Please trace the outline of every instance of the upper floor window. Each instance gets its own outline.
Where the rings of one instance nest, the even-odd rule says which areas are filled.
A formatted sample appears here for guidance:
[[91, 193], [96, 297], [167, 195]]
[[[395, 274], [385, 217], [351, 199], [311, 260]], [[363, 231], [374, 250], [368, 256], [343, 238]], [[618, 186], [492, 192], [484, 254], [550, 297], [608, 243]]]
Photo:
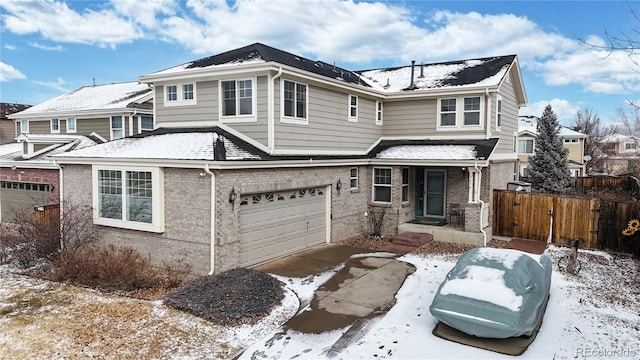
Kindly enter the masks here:
[[625, 150], [636, 150], [637, 146], [635, 142], [625, 142], [624, 144]]
[[378, 202], [391, 203], [391, 189], [392, 181], [391, 176], [392, 168], [373, 168], [373, 201]]
[[479, 129], [483, 127], [482, 117], [483, 107], [483, 98], [480, 96], [469, 96], [465, 97], [439, 98], [437, 105], [438, 121], [437, 126], [438, 130], [456, 130], [468, 128]]
[[71, 117], [66, 119], [66, 129], [67, 133], [76, 133], [77, 131], [77, 129], [76, 118]]
[[358, 187], [358, 169], [357, 167], [354, 167], [350, 168], [350, 188], [353, 189], [357, 189]]
[[54, 118], [50, 120], [50, 125], [51, 133], [59, 133], [60, 131], [60, 123], [58, 118]]
[[383, 123], [383, 104], [381, 101], [377, 101], [376, 104], [376, 122], [375, 120], [376, 125], [382, 125]]
[[20, 123], [20, 132], [23, 133], [29, 133], [29, 121], [27, 120], [21, 120]]
[[501, 126], [502, 122], [502, 97], [501, 95], [497, 95], [496, 108], [496, 126], [497, 130], [499, 130]]
[[354, 95], [349, 95], [349, 108], [348, 121], [355, 122], [357, 122], [358, 118], [358, 97]]
[[165, 85], [165, 100], [164, 105], [167, 106], [192, 105], [196, 103], [196, 89], [194, 83], [186, 83], [178, 85], [177, 84]]
[[518, 142], [518, 153], [523, 154], [533, 154], [534, 152], [534, 140], [532, 139], [519, 139]]
[[578, 143], [579, 141], [579, 139], [564, 139], [564, 143]]
[[402, 170], [402, 197], [401, 201], [404, 202], [408, 202], [409, 200], [409, 181], [410, 175], [409, 168], [407, 167], [403, 167]]
[[221, 93], [221, 117], [251, 117], [254, 113], [254, 104], [255, 98], [253, 88], [253, 79], [242, 79], [240, 80], [230, 80], [220, 81]]
[[282, 85], [283, 113], [283, 117], [282, 121], [285, 122], [306, 124], [308, 123], [307, 116], [308, 93], [306, 84], [296, 82], [287, 80], [283, 80]]
[[124, 125], [123, 116], [111, 116], [110, 127], [111, 140], [113, 140], [118, 139], [124, 137]]
[[146, 131], [150, 131], [154, 129], [153, 117], [149, 115], [141, 115], [139, 119], [139, 132]]

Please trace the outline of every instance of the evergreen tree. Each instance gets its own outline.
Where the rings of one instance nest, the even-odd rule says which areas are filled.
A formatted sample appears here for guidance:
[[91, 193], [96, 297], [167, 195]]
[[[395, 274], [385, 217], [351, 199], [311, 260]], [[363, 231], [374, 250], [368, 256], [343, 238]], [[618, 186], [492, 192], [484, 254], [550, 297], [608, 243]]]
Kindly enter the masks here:
[[549, 104], [545, 109], [542, 116], [537, 123], [537, 134], [535, 142], [535, 155], [529, 158], [529, 179], [531, 180], [533, 189], [540, 192], [559, 193], [564, 192], [570, 185], [570, 174], [567, 164], [567, 160], [568, 150], [564, 148], [563, 141], [558, 135], [560, 128], [557, 119], [557, 117]]

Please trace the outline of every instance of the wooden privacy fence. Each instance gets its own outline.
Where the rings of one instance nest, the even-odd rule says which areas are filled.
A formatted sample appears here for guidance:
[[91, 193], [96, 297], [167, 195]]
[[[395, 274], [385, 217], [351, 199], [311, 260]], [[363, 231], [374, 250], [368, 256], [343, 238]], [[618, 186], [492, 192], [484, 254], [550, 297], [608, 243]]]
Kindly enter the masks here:
[[49, 205], [42, 205], [34, 206], [35, 215], [35, 219], [36, 223], [43, 225], [59, 226], [60, 222], [60, 204], [51, 204]]
[[518, 192], [506, 190], [494, 190], [494, 202], [493, 231], [495, 235], [539, 240], [546, 241], [551, 235], [551, 243], [567, 244], [570, 238], [581, 238], [585, 240], [584, 246], [590, 248], [606, 249], [614, 251], [632, 253], [634, 242], [640, 242], [640, 232], [638, 237], [632, 239], [622, 234], [630, 219], [640, 218], [640, 204], [632, 201], [624, 202], [607, 201], [594, 198], [580, 198], [564, 195], [556, 195]]

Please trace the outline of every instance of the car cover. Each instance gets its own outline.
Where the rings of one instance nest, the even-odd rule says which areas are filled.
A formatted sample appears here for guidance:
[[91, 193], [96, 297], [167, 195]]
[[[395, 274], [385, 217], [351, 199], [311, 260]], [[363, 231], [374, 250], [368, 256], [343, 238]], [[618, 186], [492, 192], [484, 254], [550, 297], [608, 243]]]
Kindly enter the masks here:
[[551, 281], [552, 264], [547, 256], [532, 254], [517, 250], [482, 247], [471, 249], [463, 254], [441, 284], [430, 307], [431, 314], [442, 322], [462, 332], [479, 337], [490, 338], [505, 338], [531, 334], [543, 312], [549, 293]]

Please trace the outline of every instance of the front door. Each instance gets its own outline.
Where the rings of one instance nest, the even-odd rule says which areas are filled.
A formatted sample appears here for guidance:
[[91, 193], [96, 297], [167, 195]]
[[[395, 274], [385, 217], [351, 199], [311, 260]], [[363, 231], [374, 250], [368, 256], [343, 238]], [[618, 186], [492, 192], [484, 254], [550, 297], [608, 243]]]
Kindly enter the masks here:
[[423, 207], [424, 211], [423, 217], [445, 217], [446, 207], [446, 170], [435, 170], [425, 169], [424, 174], [424, 203]]

